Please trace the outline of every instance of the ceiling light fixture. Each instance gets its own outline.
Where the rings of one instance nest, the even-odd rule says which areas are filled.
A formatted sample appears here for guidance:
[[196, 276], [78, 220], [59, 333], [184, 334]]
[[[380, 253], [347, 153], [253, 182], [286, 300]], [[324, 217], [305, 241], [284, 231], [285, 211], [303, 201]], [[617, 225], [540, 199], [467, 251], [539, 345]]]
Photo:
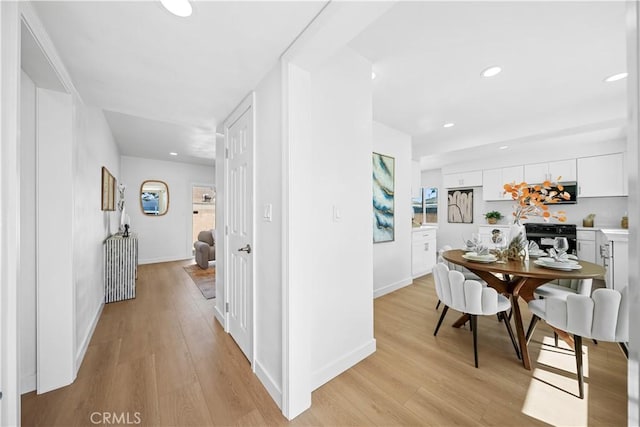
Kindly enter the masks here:
[[373, 70], [371, 74], [371, 78], [373, 81], [376, 77], [376, 74]]
[[448, 122], [443, 125], [444, 128], [450, 128], [456, 125], [452, 122]]
[[500, 73], [502, 71], [501, 67], [497, 66], [490, 66], [482, 71], [481, 74], [482, 77], [493, 77]]
[[172, 156], [177, 156], [178, 154], [179, 153], [173, 152], [168, 153]]
[[188, 0], [160, 0], [161, 4], [170, 12], [175, 15], [181, 17], [189, 17], [192, 13], [192, 7]]
[[509, 148], [509, 147], [505, 145], [506, 146], [500, 146], [499, 149], [502, 150]]
[[629, 75], [628, 74], [627, 72], [622, 72], [624, 73], [620, 73], [612, 75], [604, 79], [604, 82], [612, 82], [624, 79], [625, 78]]

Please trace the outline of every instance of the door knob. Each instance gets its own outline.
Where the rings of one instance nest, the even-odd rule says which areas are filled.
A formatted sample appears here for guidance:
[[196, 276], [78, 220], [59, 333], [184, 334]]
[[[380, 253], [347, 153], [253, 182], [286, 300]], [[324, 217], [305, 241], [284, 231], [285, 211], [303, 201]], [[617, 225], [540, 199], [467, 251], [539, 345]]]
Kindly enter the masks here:
[[249, 254], [251, 253], [251, 248], [250, 244], [248, 244], [244, 247], [237, 250], [240, 251], [248, 252], [246, 253]]

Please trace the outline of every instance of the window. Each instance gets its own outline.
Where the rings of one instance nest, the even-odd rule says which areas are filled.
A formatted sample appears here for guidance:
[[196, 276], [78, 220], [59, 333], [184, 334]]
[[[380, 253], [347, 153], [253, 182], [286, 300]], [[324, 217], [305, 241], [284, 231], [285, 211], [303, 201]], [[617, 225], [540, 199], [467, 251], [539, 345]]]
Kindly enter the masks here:
[[413, 220], [414, 224], [437, 223], [438, 221], [437, 217], [438, 199], [438, 189], [435, 187], [425, 187], [421, 189], [421, 197], [412, 199], [413, 213]]

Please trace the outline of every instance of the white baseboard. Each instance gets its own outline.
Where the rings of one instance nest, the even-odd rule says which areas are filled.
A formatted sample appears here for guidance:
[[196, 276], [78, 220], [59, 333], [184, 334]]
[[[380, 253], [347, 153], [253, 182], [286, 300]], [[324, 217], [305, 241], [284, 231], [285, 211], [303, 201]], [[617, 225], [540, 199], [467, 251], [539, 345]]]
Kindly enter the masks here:
[[269, 374], [260, 363], [257, 359], [255, 362], [255, 373], [269, 394], [280, 409], [282, 409], [282, 393], [280, 388]]
[[226, 332], [226, 327], [225, 314], [221, 311], [220, 310], [217, 304], [214, 308], [214, 315], [215, 317]]
[[186, 257], [182, 256], [174, 256], [172, 257], [165, 257], [146, 259], [139, 259], [138, 262], [139, 265], [150, 264], [165, 262], [182, 261], [194, 258], [191, 256]]
[[33, 374], [21, 376], [21, 389], [20, 393], [23, 394], [31, 392], [36, 390], [37, 386], [37, 378], [36, 373], [33, 373]]
[[406, 278], [399, 281], [382, 287], [378, 289], [375, 289], [373, 294], [374, 298], [377, 298], [412, 284], [414, 280], [411, 278]]
[[431, 272], [434, 270], [430, 269], [428, 270], [422, 271], [415, 274], [413, 276], [414, 279], [420, 277], [433, 273]]
[[83, 340], [81, 345], [78, 350], [76, 356], [74, 378], [76, 377], [86, 353], [89, 344], [96, 328], [105, 304], [103, 300], [98, 307], [92, 321], [90, 326]]
[[311, 387], [312, 391], [318, 388], [367, 357], [376, 351], [376, 341], [373, 337], [372, 339], [349, 353], [326, 365], [322, 368], [311, 375]]

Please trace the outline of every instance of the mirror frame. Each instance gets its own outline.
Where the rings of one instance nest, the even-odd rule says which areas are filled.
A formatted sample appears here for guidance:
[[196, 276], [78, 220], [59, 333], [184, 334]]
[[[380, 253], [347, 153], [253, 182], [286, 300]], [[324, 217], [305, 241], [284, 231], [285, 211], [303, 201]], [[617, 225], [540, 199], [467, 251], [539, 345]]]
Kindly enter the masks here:
[[[165, 215], [169, 212], [170, 202], [169, 187], [167, 183], [161, 180], [155, 179], [149, 179], [151, 180], [146, 180], [142, 182], [138, 196], [140, 203], [140, 207], [141, 211], [145, 217], [156, 217]], [[151, 182], [158, 183], [162, 183], [166, 188], [166, 199], [167, 197], [166, 210], [162, 213], [156, 214], [152, 214], [145, 212], [142, 202], [142, 197], [143, 189], [145, 184]]]

